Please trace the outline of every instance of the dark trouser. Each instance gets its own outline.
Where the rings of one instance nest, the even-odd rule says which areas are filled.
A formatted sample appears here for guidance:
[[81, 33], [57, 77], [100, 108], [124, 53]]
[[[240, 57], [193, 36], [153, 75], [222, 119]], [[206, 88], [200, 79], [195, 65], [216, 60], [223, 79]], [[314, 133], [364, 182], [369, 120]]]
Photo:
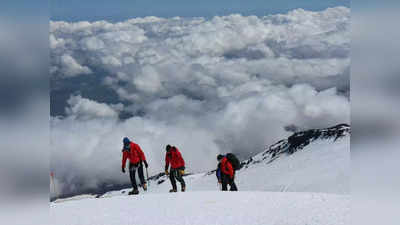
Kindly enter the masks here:
[[238, 190], [236, 185], [234, 181], [234, 177], [232, 180], [230, 177], [230, 176], [223, 173], [221, 173], [222, 190], [222, 191], [226, 191], [228, 190], [227, 187], [228, 183], [230, 186], [230, 191], [236, 191]]
[[136, 170], [138, 171], [138, 175], [141, 183], [143, 185], [145, 182], [146, 184], [143, 172], [143, 167], [142, 163], [132, 164], [130, 162], [129, 167], [129, 171], [131, 183], [134, 190], [137, 190], [138, 188], [136, 182], [135, 174]]
[[170, 177], [169, 175], [171, 183], [174, 190], [177, 190], [176, 180], [180, 181], [181, 187], [185, 187], [185, 181], [184, 181], [182, 176], [179, 171], [181, 168], [174, 169], [172, 167], [170, 170]]

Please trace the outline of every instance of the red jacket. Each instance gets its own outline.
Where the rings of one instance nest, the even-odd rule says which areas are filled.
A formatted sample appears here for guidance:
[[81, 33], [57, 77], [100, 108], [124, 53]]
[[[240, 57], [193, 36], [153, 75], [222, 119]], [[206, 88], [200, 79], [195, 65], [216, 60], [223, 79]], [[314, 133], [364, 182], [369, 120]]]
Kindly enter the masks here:
[[230, 162], [229, 161], [225, 156], [221, 161], [221, 172], [225, 174], [230, 176], [231, 179], [233, 179], [234, 174], [234, 170]]
[[170, 151], [166, 153], [166, 155], [165, 159], [166, 163], [165, 169], [168, 170], [169, 164], [171, 164], [171, 168], [174, 169], [180, 168], [185, 166], [185, 164], [184, 159], [183, 159], [181, 154], [177, 148], [172, 146]]
[[122, 150], [123, 152], [122, 163], [122, 167], [125, 168], [126, 160], [129, 158], [130, 163], [135, 164], [142, 161], [146, 161], [145, 155], [139, 145], [133, 142], [131, 142], [130, 145], [130, 149], [128, 150]]

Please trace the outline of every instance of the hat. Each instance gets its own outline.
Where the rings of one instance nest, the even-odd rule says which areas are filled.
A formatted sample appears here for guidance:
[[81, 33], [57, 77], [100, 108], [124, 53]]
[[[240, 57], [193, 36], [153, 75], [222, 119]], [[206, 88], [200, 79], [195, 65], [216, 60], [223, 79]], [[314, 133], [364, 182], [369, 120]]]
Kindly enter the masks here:
[[124, 145], [126, 145], [130, 143], [130, 142], [129, 138], [125, 137], [124, 136], [123, 141]]

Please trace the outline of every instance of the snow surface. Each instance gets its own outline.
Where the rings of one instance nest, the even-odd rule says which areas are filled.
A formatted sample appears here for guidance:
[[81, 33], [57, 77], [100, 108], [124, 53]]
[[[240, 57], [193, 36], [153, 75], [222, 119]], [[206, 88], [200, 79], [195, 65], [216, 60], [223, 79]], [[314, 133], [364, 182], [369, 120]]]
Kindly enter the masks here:
[[67, 198], [63, 198], [57, 199], [53, 202], [57, 203], [67, 201], [76, 200], [80, 200], [90, 198], [95, 198], [95, 195], [83, 194], [84, 195], [79, 195]]
[[[314, 141], [301, 150], [289, 155], [283, 154], [273, 160], [268, 158], [256, 164], [251, 164], [237, 172], [236, 177], [239, 192], [220, 192], [215, 175], [204, 173], [186, 176], [187, 193], [167, 193], [171, 186], [165, 176], [157, 181], [151, 181], [147, 193], [140, 189], [140, 196], [127, 196], [128, 189], [109, 192], [99, 198], [83, 195], [61, 200], [51, 203], [51, 218], [58, 224], [74, 225], [105, 224], [109, 225], [116, 224], [164, 224], [243, 224], [310, 225], [349, 224], [349, 200], [350, 136], [346, 136], [335, 141], [331, 139], [322, 139]], [[159, 180], [165, 180], [162, 184], [156, 184]], [[260, 153], [253, 159], [262, 158]]]
[[134, 196], [119, 196], [111, 198], [90, 199], [51, 204], [51, 219], [60, 225], [86, 225], [90, 224], [103, 225], [119, 225], [123, 224], [152, 225], [162, 224], [167, 225], [197, 225], [225, 224], [236, 225], [243, 224], [250, 225], [267, 224], [286, 225], [334, 225], [349, 224], [349, 196], [317, 193], [293, 193], [249, 192], [220, 192], [216, 191], [204, 192], [198, 192], [155, 194], [149, 194]]
[[290, 192], [317, 192], [341, 194], [350, 194], [350, 135], [334, 141], [331, 139], [314, 141], [304, 148], [290, 155], [284, 155], [271, 161], [263, 162], [254, 165], [238, 173], [238, 182], [242, 190], [254, 190]]

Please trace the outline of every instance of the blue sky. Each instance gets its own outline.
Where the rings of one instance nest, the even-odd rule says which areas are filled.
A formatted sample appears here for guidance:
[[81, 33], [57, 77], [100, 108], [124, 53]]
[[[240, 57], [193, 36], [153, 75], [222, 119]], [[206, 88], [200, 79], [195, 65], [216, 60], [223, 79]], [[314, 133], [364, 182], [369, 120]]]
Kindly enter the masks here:
[[203, 0], [199, 1], [181, 0], [83, 0], [54, 0], [50, 2], [51, 12], [51, 20], [58, 20], [74, 21], [87, 20], [91, 21], [98, 20], [103, 20], [118, 21], [130, 18], [147, 16], [170, 17], [178, 16], [185, 17], [195, 17], [199, 16], [206, 17], [211, 17], [217, 15], [225, 15], [234, 13], [238, 13], [246, 15], [256, 15], [260, 16], [268, 14], [283, 13], [296, 8], [302, 8], [310, 10], [319, 10], [340, 5], [350, 7], [350, 0], [247, 0]]

